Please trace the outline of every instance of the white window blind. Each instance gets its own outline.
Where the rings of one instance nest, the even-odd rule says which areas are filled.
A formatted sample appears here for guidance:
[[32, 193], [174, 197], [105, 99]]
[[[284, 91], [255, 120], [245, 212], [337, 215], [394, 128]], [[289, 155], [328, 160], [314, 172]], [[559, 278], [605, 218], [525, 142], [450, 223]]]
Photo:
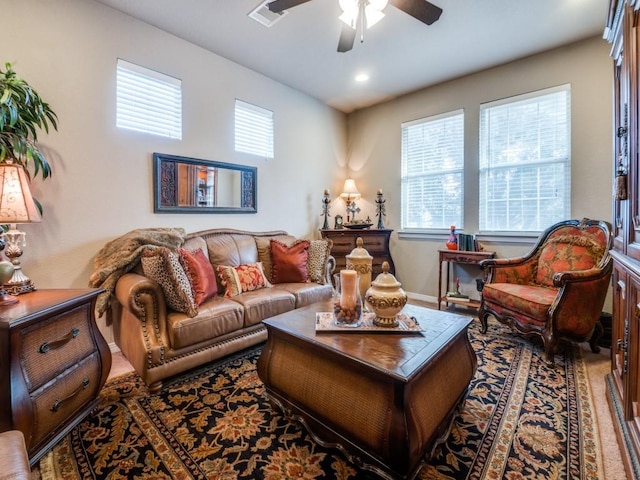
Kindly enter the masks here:
[[452, 224], [459, 228], [463, 228], [463, 210], [464, 194], [463, 190], [464, 158], [464, 112], [460, 110], [402, 124], [401, 193], [402, 229], [449, 229]]
[[480, 112], [480, 208], [479, 231], [514, 231], [537, 232], [571, 215], [570, 193], [570, 87], [566, 85], [481, 105]]
[[274, 135], [273, 112], [269, 110], [236, 99], [235, 104], [235, 151], [239, 152], [248, 153], [270, 159], [274, 157], [273, 137]]
[[181, 80], [148, 69], [119, 59], [117, 63], [117, 127], [178, 139], [182, 139], [182, 101]]

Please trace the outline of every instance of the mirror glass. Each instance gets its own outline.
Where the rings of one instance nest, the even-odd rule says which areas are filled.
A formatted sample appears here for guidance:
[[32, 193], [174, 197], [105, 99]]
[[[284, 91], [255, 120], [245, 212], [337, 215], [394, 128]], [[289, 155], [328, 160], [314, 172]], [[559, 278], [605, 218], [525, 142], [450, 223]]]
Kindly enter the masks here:
[[158, 153], [154, 153], [154, 212], [159, 213], [257, 213], [257, 168], [252, 167]]

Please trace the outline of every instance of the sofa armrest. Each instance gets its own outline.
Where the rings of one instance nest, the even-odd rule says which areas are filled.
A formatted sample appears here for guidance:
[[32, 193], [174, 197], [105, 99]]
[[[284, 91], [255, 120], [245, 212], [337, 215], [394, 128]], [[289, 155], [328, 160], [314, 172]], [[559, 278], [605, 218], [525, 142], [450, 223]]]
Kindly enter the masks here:
[[0, 433], [0, 478], [13, 479], [31, 479], [31, 473], [27, 451], [24, 440], [24, 436], [21, 431], [15, 430], [11, 430]]
[[127, 273], [120, 278], [116, 284], [115, 295], [124, 310], [143, 323], [148, 335], [147, 340], [160, 346], [168, 344], [167, 337], [167, 308], [164, 293], [159, 284], [145, 276], [135, 273]]
[[327, 262], [325, 266], [325, 284], [332, 285], [333, 285], [333, 281], [332, 277], [334, 270], [335, 272], [336, 265], [336, 261], [334, 257], [330, 255], [327, 258]]

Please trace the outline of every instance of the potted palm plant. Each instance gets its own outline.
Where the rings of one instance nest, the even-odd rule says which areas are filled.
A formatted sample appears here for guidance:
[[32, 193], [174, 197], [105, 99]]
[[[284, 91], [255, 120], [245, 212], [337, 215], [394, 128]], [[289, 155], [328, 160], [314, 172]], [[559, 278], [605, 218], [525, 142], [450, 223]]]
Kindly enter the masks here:
[[51, 169], [48, 161], [39, 147], [37, 140], [38, 131], [43, 130], [48, 133], [50, 126], [57, 131], [57, 116], [51, 108], [29, 84], [15, 73], [10, 63], [6, 63], [4, 72], [0, 68], [0, 163], [15, 163], [21, 165], [30, 179], [32, 170], [34, 177], [41, 173], [43, 180], [51, 175]]

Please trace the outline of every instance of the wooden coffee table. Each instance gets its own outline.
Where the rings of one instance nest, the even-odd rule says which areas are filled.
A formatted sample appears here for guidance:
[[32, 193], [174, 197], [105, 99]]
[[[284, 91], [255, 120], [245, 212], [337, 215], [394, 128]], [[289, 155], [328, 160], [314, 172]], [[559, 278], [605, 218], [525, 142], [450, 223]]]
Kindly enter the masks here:
[[403, 312], [416, 318], [424, 331], [417, 333], [376, 333], [352, 331], [342, 333], [316, 332], [315, 322], [316, 312], [331, 311], [331, 301], [318, 303], [265, 320], [269, 337], [258, 362], [258, 373], [271, 400], [287, 417], [302, 423], [319, 444], [339, 448], [357, 465], [387, 479], [414, 478], [422, 466], [431, 456], [437, 444], [445, 440], [448, 435], [458, 406], [463, 402], [477, 365], [476, 357], [468, 339], [467, 330], [472, 318], [410, 305], [405, 306]]

